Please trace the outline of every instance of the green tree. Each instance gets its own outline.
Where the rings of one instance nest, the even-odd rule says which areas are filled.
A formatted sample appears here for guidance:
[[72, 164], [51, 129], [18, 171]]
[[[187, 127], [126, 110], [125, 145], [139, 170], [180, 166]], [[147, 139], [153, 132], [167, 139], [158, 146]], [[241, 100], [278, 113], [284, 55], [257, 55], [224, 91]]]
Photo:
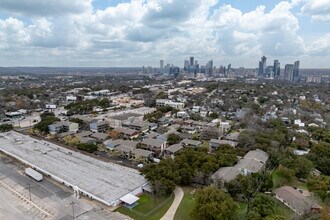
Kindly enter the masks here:
[[326, 175], [330, 175], [330, 144], [323, 142], [321, 142], [313, 147], [310, 152], [309, 151], [308, 157], [314, 164], [316, 168]]
[[60, 119], [56, 117], [52, 116], [45, 116], [47, 117], [42, 117], [40, 122], [35, 125], [34, 128], [40, 131], [40, 132], [47, 133], [49, 132], [48, 125], [50, 125], [57, 121], [60, 121]]
[[96, 144], [90, 143], [79, 143], [78, 145], [77, 143], [77, 148], [80, 150], [86, 151], [87, 152], [92, 153], [96, 151], [97, 151], [98, 147]]
[[218, 113], [214, 112], [213, 111], [210, 115], [209, 113], [209, 117], [212, 119], [217, 119], [219, 117]]
[[237, 205], [231, 197], [223, 191], [213, 186], [208, 186], [196, 192], [196, 197], [195, 204], [192, 214], [201, 220], [227, 220], [234, 219], [236, 208], [237, 210]]
[[4, 124], [0, 125], [0, 132], [5, 132], [9, 131], [13, 129], [13, 125], [11, 124]]
[[265, 194], [261, 193], [260, 193], [256, 195], [252, 202], [252, 209], [257, 211], [260, 215], [261, 217], [265, 217], [270, 215], [274, 213], [275, 211], [274, 206], [275, 208], [275, 202], [273, 198]]
[[322, 175], [317, 177], [312, 177], [308, 179], [307, 186], [309, 190], [313, 192], [320, 197], [322, 201], [325, 201], [326, 199], [330, 199], [330, 177]]
[[309, 175], [313, 167], [313, 163], [309, 160], [306, 158], [302, 156], [298, 156], [298, 157], [289, 158], [289, 157], [282, 160], [280, 163], [284, 166], [294, 171], [294, 174], [299, 178], [308, 178]]
[[181, 137], [179, 135], [172, 133], [168, 135], [167, 140], [168, 144], [171, 145], [179, 143], [181, 141]]

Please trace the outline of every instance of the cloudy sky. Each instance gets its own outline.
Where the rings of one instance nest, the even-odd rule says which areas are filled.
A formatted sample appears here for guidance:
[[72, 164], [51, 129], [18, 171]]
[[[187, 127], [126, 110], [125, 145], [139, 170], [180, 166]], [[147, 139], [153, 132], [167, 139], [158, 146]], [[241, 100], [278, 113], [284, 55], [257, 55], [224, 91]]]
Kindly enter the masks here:
[[300, 59], [302, 68], [323, 68], [330, 67], [330, 0], [293, 0], [289, 1], [261, 0], [128, 0], [124, 1], [116, 0], [0, 0], [0, 66], [138, 66], [147, 65], [158, 66], [161, 58], [167, 63], [183, 66], [183, 60], [192, 55], [202, 64], [213, 58], [215, 66], [231, 64], [235, 67], [243, 66], [248, 67], [257, 67], [258, 61], [262, 55], [266, 55], [268, 60], [279, 59], [282, 65]]

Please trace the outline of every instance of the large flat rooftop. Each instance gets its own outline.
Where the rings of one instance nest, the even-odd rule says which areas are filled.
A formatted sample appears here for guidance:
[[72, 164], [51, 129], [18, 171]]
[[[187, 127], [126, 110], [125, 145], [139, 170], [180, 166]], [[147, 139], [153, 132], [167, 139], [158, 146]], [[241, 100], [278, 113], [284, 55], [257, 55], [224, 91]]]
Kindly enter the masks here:
[[143, 185], [148, 181], [136, 170], [118, 165], [113, 163], [107, 163], [93, 158], [77, 152], [72, 151], [49, 142], [38, 140], [22, 134], [12, 131], [4, 133], [0, 133], [0, 149], [7, 153], [9, 153], [19, 159], [29, 163], [36, 167], [48, 172], [53, 176], [66, 181], [74, 186], [78, 186], [80, 189], [98, 197], [110, 203]]

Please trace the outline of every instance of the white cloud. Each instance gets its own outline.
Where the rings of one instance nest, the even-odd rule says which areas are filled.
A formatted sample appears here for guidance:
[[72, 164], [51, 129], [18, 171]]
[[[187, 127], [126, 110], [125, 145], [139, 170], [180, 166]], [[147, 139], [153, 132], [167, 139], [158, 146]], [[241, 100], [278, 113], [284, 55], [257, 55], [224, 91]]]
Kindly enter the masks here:
[[302, 8], [301, 11], [306, 14], [311, 15], [313, 21], [330, 22], [330, 0], [308, 0]]
[[[297, 7], [304, 0], [283, 1], [277, 4], [274, 8], [268, 9], [261, 5], [248, 12], [244, 12], [230, 5], [218, 4], [218, 0], [134, 0], [101, 10], [94, 10], [91, 0], [60, 0], [56, 1], [36, 0], [16, 1], [23, 5], [29, 3], [37, 7], [35, 4], [49, 4], [63, 9], [62, 14], [53, 9], [36, 9], [13, 7], [14, 1], [5, 0], [0, 3], [7, 12], [11, 11], [12, 17], [0, 21], [0, 48], [8, 48], [0, 51], [0, 56], [4, 58], [0, 61], [0, 65], [8, 65], [15, 56], [19, 65], [28, 65], [109, 66], [127, 66], [154, 65], [159, 58], [181, 66], [184, 58], [193, 55], [198, 59], [202, 65], [208, 60], [213, 58], [216, 64], [232, 63], [236, 65], [255, 66], [260, 56], [264, 54], [280, 59], [285, 56], [290, 56], [298, 59], [300, 55], [317, 54], [324, 54], [329, 57], [329, 36], [325, 36], [309, 43], [299, 35], [300, 26], [298, 18], [292, 11], [293, 7]], [[16, 13], [27, 16], [28, 20], [15, 18]]]
[[4, 11], [10, 13], [17, 14], [25, 16], [51, 16], [56, 15], [75, 14], [79, 14], [91, 9], [91, 4], [92, 0], [0, 0], [0, 11]]

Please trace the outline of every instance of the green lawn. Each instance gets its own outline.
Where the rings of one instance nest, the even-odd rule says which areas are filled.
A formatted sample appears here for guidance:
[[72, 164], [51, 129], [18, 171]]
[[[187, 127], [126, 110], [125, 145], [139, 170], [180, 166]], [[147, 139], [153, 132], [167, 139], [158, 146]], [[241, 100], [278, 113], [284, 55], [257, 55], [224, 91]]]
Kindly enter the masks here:
[[278, 170], [275, 170], [272, 175], [273, 181], [273, 187], [274, 189], [282, 186], [290, 184], [285, 177], [284, 177], [278, 172], [276, 171]]
[[154, 197], [150, 195], [146, 194], [142, 194], [139, 198], [138, 205], [132, 209], [127, 208], [125, 207], [121, 207], [116, 210], [117, 211], [132, 218], [136, 220], [157, 220], [161, 218], [166, 212], [171, 205], [174, 199], [174, 195], [172, 194], [171, 196], [167, 197]]
[[238, 220], [243, 219], [245, 219], [245, 215], [247, 214], [247, 206], [248, 206], [247, 204], [242, 202], [238, 202], [239, 207], [238, 208], [236, 211], [237, 214], [236, 215]]
[[276, 199], [274, 198], [275, 202], [276, 200], [275, 207], [275, 211], [274, 215], [279, 215], [283, 216], [287, 219], [292, 219], [293, 211], [282, 203]]
[[174, 220], [192, 220], [195, 219], [191, 217], [191, 213], [194, 207], [195, 203], [194, 195], [195, 189], [191, 187], [183, 187], [184, 195], [184, 196], [178, 208], [174, 217]]

